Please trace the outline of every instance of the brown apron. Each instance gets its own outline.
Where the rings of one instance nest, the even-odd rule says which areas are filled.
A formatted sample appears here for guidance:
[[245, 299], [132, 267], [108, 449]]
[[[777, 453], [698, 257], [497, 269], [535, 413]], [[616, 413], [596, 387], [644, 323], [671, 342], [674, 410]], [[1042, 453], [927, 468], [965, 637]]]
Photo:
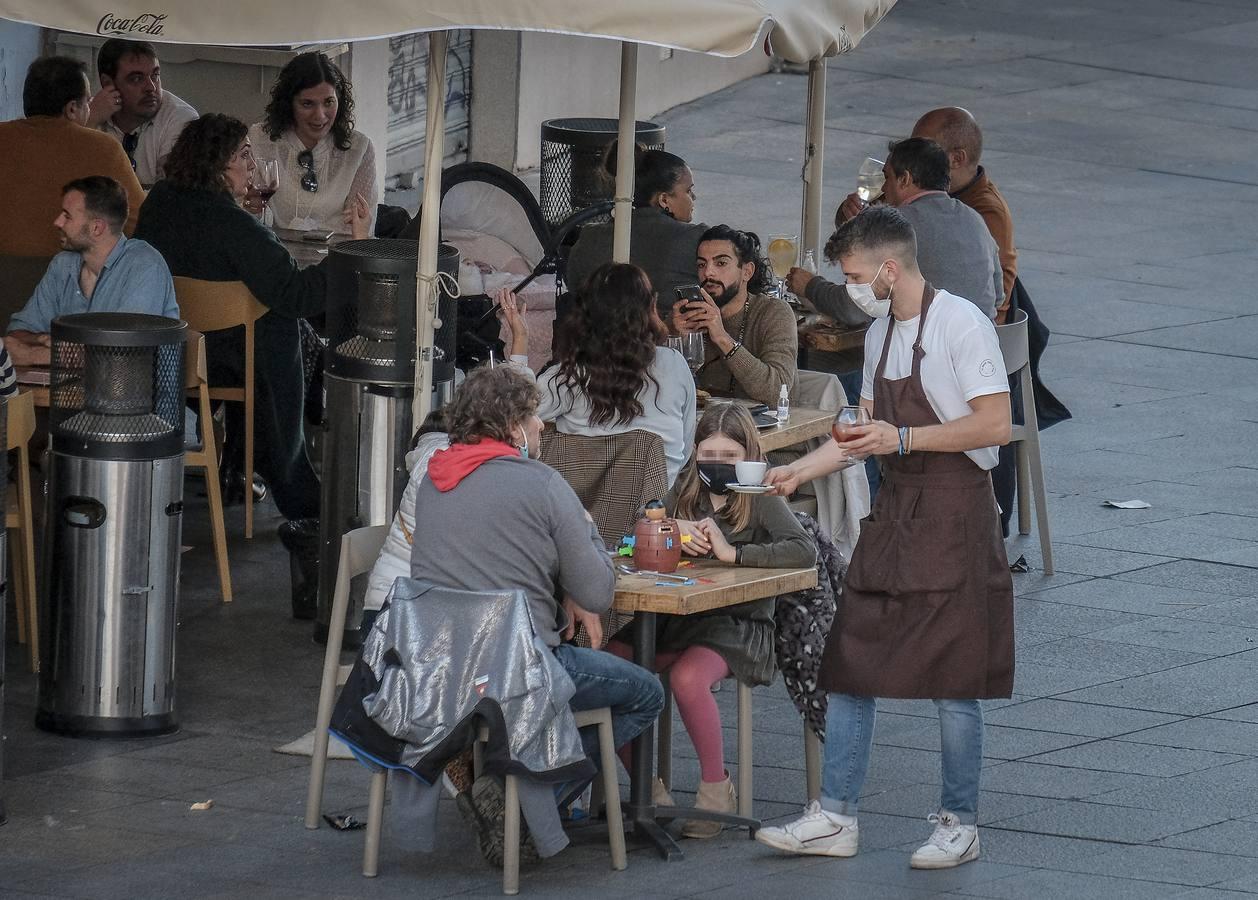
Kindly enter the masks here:
[[[1014, 666], [1012, 585], [989, 474], [962, 453], [924, 452], [883, 457], [883, 482], [870, 515], [864, 520], [846, 577], [840, 610], [823, 656], [819, 682], [824, 689], [853, 695], [891, 698], [974, 699], [1011, 696]], [[874, 379], [874, 417], [894, 425], [916, 427], [939, 424], [921, 382], [922, 333], [935, 291], [927, 284], [923, 299], [910, 375], [894, 381], [883, 377], [895, 324], [890, 323]]]

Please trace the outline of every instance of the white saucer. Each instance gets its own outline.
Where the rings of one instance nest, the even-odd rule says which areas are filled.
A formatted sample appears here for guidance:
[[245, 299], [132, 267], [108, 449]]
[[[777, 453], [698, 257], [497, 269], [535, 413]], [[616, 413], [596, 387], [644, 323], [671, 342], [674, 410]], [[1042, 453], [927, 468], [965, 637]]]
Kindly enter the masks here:
[[766, 494], [773, 490], [773, 486], [764, 484], [746, 484], [732, 483], [727, 485], [728, 489], [736, 493], [755, 494]]

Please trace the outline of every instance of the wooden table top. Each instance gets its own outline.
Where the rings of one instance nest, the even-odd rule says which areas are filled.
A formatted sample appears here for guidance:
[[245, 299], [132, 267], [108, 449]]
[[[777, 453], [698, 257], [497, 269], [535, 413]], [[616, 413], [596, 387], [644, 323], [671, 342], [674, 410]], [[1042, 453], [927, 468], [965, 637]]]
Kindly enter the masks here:
[[17, 376], [19, 391], [23, 393], [32, 393], [34, 397], [33, 402], [36, 407], [48, 407], [50, 390], [47, 384], [29, 383], [42, 379], [46, 379], [50, 372], [49, 366], [15, 366], [15, 372]]
[[714, 560], [696, 559], [674, 573], [696, 580], [694, 585], [670, 584], [664, 587], [655, 576], [618, 574], [613, 609], [624, 613], [643, 612], [683, 615], [707, 611], [814, 587], [817, 583], [816, 568], [802, 569], [760, 568], [729, 565]]
[[781, 449], [801, 443], [806, 440], [830, 434], [835, 412], [796, 406], [792, 405], [787, 423], [770, 428], [758, 429], [759, 440], [763, 451], [767, 452]]
[[311, 242], [303, 239], [304, 231], [282, 228], [275, 228], [274, 232], [276, 236], [289, 252], [301, 269], [318, 263], [327, 258], [330, 247], [345, 240], [351, 239], [348, 235], [340, 234], [334, 234], [327, 242]]
[[827, 352], [841, 352], [863, 348], [867, 327], [851, 327], [839, 325], [828, 319], [809, 321], [799, 327], [799, 339], [801, 344], [809, 349]]

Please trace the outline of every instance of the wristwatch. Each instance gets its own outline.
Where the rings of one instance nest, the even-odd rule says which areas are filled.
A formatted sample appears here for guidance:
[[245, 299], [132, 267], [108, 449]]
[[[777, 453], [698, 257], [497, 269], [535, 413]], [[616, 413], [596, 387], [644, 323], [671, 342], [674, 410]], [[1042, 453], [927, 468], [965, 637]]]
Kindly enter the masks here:
[[730, 359], [743, 345], [741, 341], [735, 340], [729, 351], [724, 354], [722, 358], [726, 360]]

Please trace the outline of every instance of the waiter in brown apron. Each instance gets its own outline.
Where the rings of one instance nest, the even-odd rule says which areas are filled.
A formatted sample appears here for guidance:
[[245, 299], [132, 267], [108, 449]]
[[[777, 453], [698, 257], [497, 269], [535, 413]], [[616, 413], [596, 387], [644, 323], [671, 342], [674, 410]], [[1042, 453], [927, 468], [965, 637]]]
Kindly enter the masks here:
[[842, 601], [823, 656], [820, 683], [829, 693], [822, 793], [795, 822], [758, 831], [760, 842], [793, 853], [848, 857], [858, 850], [857, 806], [870, 755], [877, 697], [931, 699], [936, 703], [941, 727], [942, 787], [940, 809], [928, 817], [935, 830], [909, 861], [913, 868], [949, 868], [978, 858], [977, 809], [983, 738], [982, 698], [1010, 697], [1014, 671], [1012, 586], [989, 474], [1011, 432], [1008, 384], [994, 326], [973, 303], [927, 285], [916, 265], [916, 240], [910, 223], [894, 208], [879, 207], [861, 213], [842, 227], [831, 244], [847, 278], [847, 295], [874, 319], [865, 339], [866, 364], [861, 401], [873, 421], [845, 443], [829, 442], [791, 465], [769, 471], [767, 480], [787, 495], [806, 482], [873, 454], [882, 462], [884, 483], [862, 528], [846, 577]]

